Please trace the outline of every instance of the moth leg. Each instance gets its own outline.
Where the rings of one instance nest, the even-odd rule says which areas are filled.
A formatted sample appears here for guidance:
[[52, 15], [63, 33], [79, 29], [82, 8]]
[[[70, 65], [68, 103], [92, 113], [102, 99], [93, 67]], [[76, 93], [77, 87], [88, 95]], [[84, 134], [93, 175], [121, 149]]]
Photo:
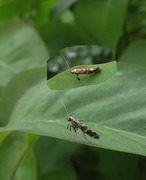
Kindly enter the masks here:
[[66, 136], [68, 128], [70, 128], [70, 136], [71, 134], [71, 127], [72, 127], [69, 123], [67, 126], [67, 129], [63, 137]]
[[87, 140], [87, 142], [91, 143], [86, 137], [84, 132], [82, 131], [83, 134], [85, 139]]
[[69, 126], [69, 125], [68, 123], [66, 131], [63, 137], [66, 136]]
[[78, 144], [77, 134], [75, 130], [74, 137], [74, 138]]
[[71, 128], [73, 128], [72, 125], [68, 124], [67, 127], [67, 129], [70, 128], [70, 136], [71, 134]]
[[77, 136], [77, 133], [76, 133], [78, 129], [77, 127], [73, 127], [74, 133], [74, 138], [78, 144]]
[[71, 132], [72, 125], [68, 124], [67, 126], [67, 130], [69, 127]]
[[75, 134], [78, 129], [77, 127], [73, 127], [73, 129], [75, 132]]
[[77, 78], [80, 82], [80, 78], [78, 77], [79, 73], [78, 75], [77, 73]]
[[67, 130], [69, 128], [70, 124], [68, 124], [67, 126]]

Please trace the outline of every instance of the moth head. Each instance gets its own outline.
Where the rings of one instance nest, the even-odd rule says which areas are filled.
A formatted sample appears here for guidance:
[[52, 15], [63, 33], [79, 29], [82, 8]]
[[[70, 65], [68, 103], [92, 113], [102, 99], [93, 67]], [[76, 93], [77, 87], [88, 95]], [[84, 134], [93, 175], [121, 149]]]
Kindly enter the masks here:
[[102, 71], [102, 68], [101, 67], [97, 67], [97, 71], [100, 72]]
[[68, 116], [68, 121], [71, 122], [72, 122], [72, 117]]

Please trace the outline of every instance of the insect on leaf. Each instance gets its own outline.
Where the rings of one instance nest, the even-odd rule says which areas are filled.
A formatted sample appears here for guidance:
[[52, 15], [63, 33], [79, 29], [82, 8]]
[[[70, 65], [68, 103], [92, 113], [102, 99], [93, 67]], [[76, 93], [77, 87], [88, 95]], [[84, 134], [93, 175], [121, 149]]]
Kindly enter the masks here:
[[[83, 65], [74, 67], [56, 75], [56, 76], [48, 80], [47, 84], [49, 88], [55, 90], [59, 90], [75, 88], [81, 87], [83, 86], [96, 85], [105, 81], [112, 77], [116, 72], [116, 61], [112, 61], [112, 62], [102, 64], [92, 65]], [[80, 79], [80, 81], [77, 80], [76, 75], [77, 74], [71, 74], [71, 72], [70, 71], [74, 69], [92, 68], [98, 68], [96, 67], [101, 67], [102, 71], [97, 73], [87, 74], [81, 74], [79, 75]]]

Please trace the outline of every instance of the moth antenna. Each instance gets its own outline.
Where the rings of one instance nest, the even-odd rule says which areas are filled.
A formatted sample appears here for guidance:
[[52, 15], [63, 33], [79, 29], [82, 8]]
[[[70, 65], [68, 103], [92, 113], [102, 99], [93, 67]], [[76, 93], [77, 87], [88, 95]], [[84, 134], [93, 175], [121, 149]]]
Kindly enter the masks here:
[[66, 112], [66, 113], [68, 116], [69, 118], [69, 114], [65, 105], [62, 100], [60, 100]]
[[63, 57], [69, 69], [71, 69], [64, 55], [63, 56]]

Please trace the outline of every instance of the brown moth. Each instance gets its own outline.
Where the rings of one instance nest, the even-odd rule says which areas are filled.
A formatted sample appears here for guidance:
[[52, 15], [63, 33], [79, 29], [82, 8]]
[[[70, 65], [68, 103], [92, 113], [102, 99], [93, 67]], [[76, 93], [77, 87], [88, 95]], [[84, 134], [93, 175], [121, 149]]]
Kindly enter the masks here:
[[[77, 75], [77, 78], [80, 82], [80, 78], [78, 76], [80, 74], [88, 74], [97, 73], [102, 71], [102, 68], [101, 67], [98, 67], [94, 68], [90, 68], [76, 69], [70, 70], [71, 75], [72, 74], [76, 74]], [[66, 63], [69, 69], [70, 69], [70, 67], [65, 57], [63, 56]]]
[[69, 115], [66, 107], [64, 103], [62, 102], [60, 103], [62, 103], [67, 114], [68, 115], [67, 120], [72, 123], [67, 125], [67, 129], [70, 128], [70, 132], [72, 128], [76, 133], [79, 128], [81, 130], [83, 134], [85, 139], [89, 142], [85, 135], [86, 134], [90, 136], [91, 137], [96, 138], [94, 139], [98, 139], [100, 138], [99, 134], [98, 134], [94, 131], [92, 130], [84, 124], [79, 122], [78, 120], [70, 116]]

